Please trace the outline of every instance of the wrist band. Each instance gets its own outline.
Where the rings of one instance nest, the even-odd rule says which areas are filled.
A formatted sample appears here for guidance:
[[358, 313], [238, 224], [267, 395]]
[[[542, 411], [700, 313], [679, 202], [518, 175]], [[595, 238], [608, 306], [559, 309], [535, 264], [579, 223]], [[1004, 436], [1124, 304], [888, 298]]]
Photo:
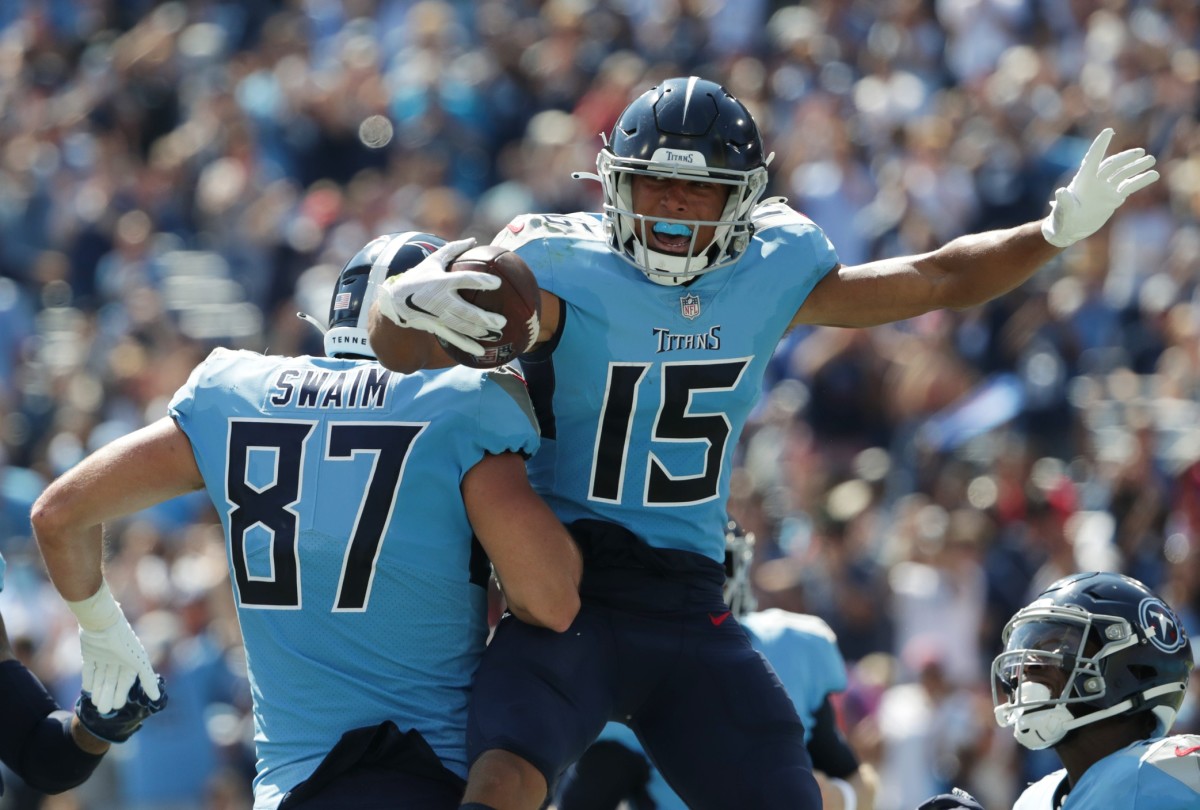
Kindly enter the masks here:
[[82, 630], [99, 632], [104, 630], [116, 623], [123, 615], [117, 602], [112, 594], [106, 581], [102, 579], [101, 585], [95, 594], [83, 600], [65, 602], [74, 614]]
[[843, 798], [843, 810], [857, 810], [857, 796], [852, 786], [846, 780], [831, 777], [828, 781], [839, 790]]

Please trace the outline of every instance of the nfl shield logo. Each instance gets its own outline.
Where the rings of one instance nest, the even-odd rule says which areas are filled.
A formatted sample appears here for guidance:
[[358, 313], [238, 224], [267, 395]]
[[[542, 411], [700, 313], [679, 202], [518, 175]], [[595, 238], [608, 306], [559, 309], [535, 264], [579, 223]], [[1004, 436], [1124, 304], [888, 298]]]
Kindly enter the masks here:
[[701, 310], [700, 303], [700, 298], [694, 294], [688, 294], [680, 298], [681, 313], [683, 317], [689, 320], [695, 320], [699, 315]]

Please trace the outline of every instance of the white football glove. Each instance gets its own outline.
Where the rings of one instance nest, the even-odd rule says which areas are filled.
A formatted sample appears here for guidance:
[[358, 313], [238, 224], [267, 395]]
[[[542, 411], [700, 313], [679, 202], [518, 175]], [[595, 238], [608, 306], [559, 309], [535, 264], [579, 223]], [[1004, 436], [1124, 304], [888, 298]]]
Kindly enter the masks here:
[[1094, 140], [1084, 157], [1078, 171], [1068, 186], [1057, 190], [1048, 216], [1043, 220], [1041, 228], [1045, 239], [1056, 247], [1065, 248], [1098, 231], [1131, 194], [1148, 186], [1159, 178], [1159, 173], [1151, 169], [1156, 159], [1141, 148], [1132, 149], [1104, 158], [1114, 133], [1111, 128], [1105, 128]]
[[387, 279], [379, 286], [378, 297], [380, 313], [398, 325], [429, 332], [467, 352], [477, 356], [484, 355], [485, 349], [475, 340], [495, 336], [506, 324], [506, 317], [467, 303], [458, 292], [465, 289], [493, 290], [500, 286], [500, 278], [489, 273], [470, 271], [447, 272], [445, 268], [460, 255], [475, 245], [475, 240], [470, 238], [447, 243], [411, 269]]
[[160, 696], [157, 677], [150, 663], [148, 655], [113, 596], [106, 581], [93, 596], [79, 602], [66, 602], [76, 616], [80, 626], [80, 638], [83, 661], [82, 672], [82, 690], [89, 694], [97, 710], [102, 714], [123, 708], [135, 679], [140, 679], [143, 688], [151, 700], [158, 700]]

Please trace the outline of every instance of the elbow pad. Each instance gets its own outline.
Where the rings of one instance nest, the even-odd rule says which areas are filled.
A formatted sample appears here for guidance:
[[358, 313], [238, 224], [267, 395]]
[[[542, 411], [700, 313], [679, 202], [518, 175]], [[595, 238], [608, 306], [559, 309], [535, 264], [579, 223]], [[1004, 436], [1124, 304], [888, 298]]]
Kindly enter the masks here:
[[57, 794], [80, 785], [89, 778], [103, 757], [103, 754], [90, 754], [79, 748], [70, 733], [72, 713], [62, 710], [51, 713], [39, 722], [28, 739], [20, 764], [15, 770], [30, 787], [48, 794]]
[[807, 745], [808, 750], [813, 761], [813, 767], [831, 777], [845, 779], [854, 773], [859, 767], [859, 760], [838, 728], [835, 715], [827, 695], [824, 701], [816, 713], [812, 735]]
[[70, 732], [71, 714], [62, 710], [37, 678], [16, 659], [0, 662], [0, 751], [0, 758], [28, 785], [44, 793], [58, 793], [80, 784], [89, 777], [102, 757], [85, 753], [76, 745]]

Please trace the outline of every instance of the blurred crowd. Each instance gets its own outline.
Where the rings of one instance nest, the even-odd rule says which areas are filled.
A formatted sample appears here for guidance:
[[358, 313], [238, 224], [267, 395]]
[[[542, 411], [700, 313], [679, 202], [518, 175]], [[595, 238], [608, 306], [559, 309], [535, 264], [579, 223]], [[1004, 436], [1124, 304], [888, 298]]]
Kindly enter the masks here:
[[[1130, 573], [1161, 593], [1200, 637], [1200, 12], [1194, 0], [585, 0], [9, 0], [0, 3], [0, 548], [9, 564], [0, 610], [26, 661], [69, 705], [79, 689], [77, 626], [45, 578], [28, 523], [29, 506], [48, 481], [109, 440], [156, 419], [191, 369], [216, 344], [276, 353], [320, 353], [319, 336], [295, 312], [324, 317], [336, 271], [374, 234], [411, 230], [488, 241], [515, 214], [599, 209], [599, 184], [571, 180], [570, 171], [592, 169], [602, 133], [631, 98], [660, 78], [695, 73], [721, 82], [753, 110], [773, 157], [769, 195], [783, 195], [827, 232], [845, 264], [930, 249], [959, 234], [1038, 219], [1101, 127], [1116, 129], [1115, 149], [1141, 145], [1157, 156], [1162, 180], [1129, 200], [1102, 232], [1070, 249], [1029, 283], [987, 306], [869, 330], [797, 329], [778, 347], [768, 388], [741, 444], [730, 512], [758, 536], [753, 580], [760, 604], [819, 614], [837, 631], [852, 683], [838, 704], [839, 719], [860, 755], [881, 770], [880, 810], [903, 810], [956, 783], [992, 807], [1009, 807], [1021, 785], [1057, 765], [1052, 752], [1024, 753], [992, 721], [989, 667], [1005, 620], [1058, 575], [1094, 567]], [[248, 808], [253, 764], [248, 694], [217, 517], [201, 493], [110, 527], [109, 581], [168, 683], [171, 703], [76, 792], [44, 801], [23, 791], [11, 775], [0, 808], [184, 810]], [[1200, 684], [1196, 685], [1176, 728], [1200, 732]]]

